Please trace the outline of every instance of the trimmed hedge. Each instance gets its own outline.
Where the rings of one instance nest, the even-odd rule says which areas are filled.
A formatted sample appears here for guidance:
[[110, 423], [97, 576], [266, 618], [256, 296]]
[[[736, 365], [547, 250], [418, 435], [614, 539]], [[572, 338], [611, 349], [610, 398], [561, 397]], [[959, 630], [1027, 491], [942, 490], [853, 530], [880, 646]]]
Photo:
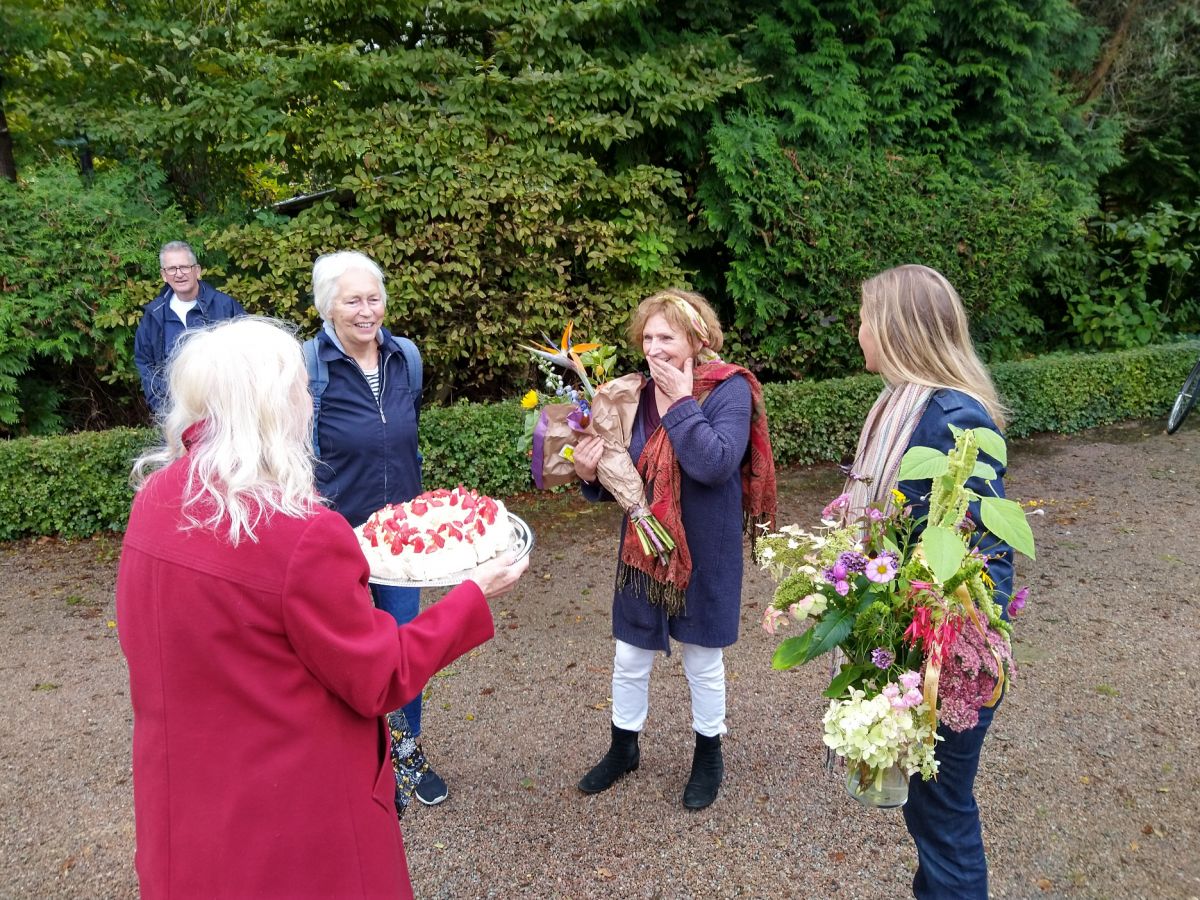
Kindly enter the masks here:
[[[0, 440], [0, 541], [33, 535], [86, 536], [100, 531], [124, 529], [131, 497], [127, 477], [132, 460], [156, 438], [148, 429], [118, 429], [55, 437]], [[1200, 355], [1200, 342], [1194, 341], [1112, 353], [1056, 354], [994, 367], [999, 390], [1014, 412], [1007, 434], [1016, 438], [1044, 431], [1067, 433], [1129, 419], [1160, 417], [1168, 411], [1184, 379]], [[527, 457], [516, 449], [524, 411], [515, 403], [461, 404], [422, 411], [421, 441], [427, 487], [467, 484], [498, 497], [531, 489]], [[824, 381], [767, 385], [764, 390], [778, 464], [791, 465], [837, 460], [853, 449], [862, 420], [882, 385], [878, 376], [866, 375]]]

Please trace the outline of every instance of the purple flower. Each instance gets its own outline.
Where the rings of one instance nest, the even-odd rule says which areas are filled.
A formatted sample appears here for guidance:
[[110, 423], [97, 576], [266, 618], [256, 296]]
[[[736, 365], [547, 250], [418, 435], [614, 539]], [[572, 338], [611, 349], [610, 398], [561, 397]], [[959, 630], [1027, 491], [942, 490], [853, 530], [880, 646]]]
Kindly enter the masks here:
[[895, 658], [893, 653], [885, 648], [880, 647], [874, 649], [871, 654], [871, 658], [873, 665], [882, 670], [889, 669], [894, 662]]
[[830, 572], [833, 581], [837, 581], [846, 580], [848, 573], [847, 566], [840, 561], [839, 561], [831, 568]]
[[1029, 591], [1029, 587], [1023, 587], [1016, 592], [1012, 597], [1008, 606], [1008, 613], [1010, 617], [1018, 614], [1024, 609]]
[[848, 572], [857, 573], [862, 573], [865, 571], [867, 560], [862, 554], [856, 551], [845, 551], [839, 555], [837, 562], [845, 567]]
[[837, 593], [841, 596], [845, 596], [849, 593], [850, 585], [848, 581], [844, 580], [839, 580], [835, 582], [834, 587]]

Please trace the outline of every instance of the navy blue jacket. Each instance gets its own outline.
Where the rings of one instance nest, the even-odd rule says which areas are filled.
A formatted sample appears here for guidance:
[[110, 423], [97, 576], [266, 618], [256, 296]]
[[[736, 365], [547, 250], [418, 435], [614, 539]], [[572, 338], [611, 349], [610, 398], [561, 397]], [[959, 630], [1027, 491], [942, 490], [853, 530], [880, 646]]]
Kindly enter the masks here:
[[186, 327], [170, 309], [169, 301], [173, 289], [166, 285], [154, 299], [143, 308], [143, 314], [135, 335], [134, 346], [134, 359], [141, 378], [143, 392], [151, 411], [157, 414], [166, 398], [165, 365], [175, 345], [184, 331], [245, 314], [243, 307], [229, 295], [217, 290], [205, 281], [200, 281], [196, 304], [188, 314]]
[[408, 501], [421, 492], [421, 464], [418, 447], [419, 407], [410, 391], [406, 362], [390, 333], [381, 327], [381, 390], [378, 404], [359, 365], [340, 348], [327, 329], [317, 335], [318, 357], [328, 365], [329, 382], [322, 395], [318, 424], [321, 456], [316, 465], [317, 490], [355, 528], [383, 505]]
[[[923, 446], [946, 452], [954, 446], [954, 436], [948, 427], [952, 424], [964, 430], [981, 427], [1001, 432], [982, 405], [970, 395], [950, 389], [940, 389], [933, 394], [909, 442], [908, 447]], [[976, 525], [976, 534], [972, 541], [984, 553], [994, 558], [989, 562], [988, 573], [994, 581], [1003, 615], [1007, 618], [1007, 604], [1012, 592], [1013, 568], [1013, 550], [1006, 544], [983, 531], [978, 502], [973, 502], [968, 509]], [[913, 506], [914, 516], [921, 517], [927, 513], [931, 480], [899, 482], [898, 488]], [[995, 468], [998, 477], [990, 483], [997, 496], [1005, 497], [1003, 478], [1006, 468], [982, 451], [978, 458]], [[981, 496], [993, 496], [992, 491], [980, 477], [967, 480], [966, 486]]]

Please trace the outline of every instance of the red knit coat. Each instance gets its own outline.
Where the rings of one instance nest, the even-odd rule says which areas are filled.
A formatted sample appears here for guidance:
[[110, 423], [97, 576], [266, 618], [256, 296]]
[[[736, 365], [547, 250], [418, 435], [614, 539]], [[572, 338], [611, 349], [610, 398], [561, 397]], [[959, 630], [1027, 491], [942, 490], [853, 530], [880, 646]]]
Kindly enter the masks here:
[[478, 586], [467, 581], [403, 628], [370, 603], [367, 564], [344, 517], [323, 508], [304, 520], [278, 515], [259, 529], [259, 542], [244, 540], [235, 548], [207, 531], [181, 531], [180, 503], [187, 462], [181, 460], [154, 475], [135, 499], [122, 551], [117, 586], [117, 619], [121, 645], [128, 662], [133, 713], [133, 764], [138, 874], [143, 898], [179, 897], [412, 897], [394, 802], [394, 782], [382, 716], [417, 696], [433, 673], [494, 635], [491, 612]]

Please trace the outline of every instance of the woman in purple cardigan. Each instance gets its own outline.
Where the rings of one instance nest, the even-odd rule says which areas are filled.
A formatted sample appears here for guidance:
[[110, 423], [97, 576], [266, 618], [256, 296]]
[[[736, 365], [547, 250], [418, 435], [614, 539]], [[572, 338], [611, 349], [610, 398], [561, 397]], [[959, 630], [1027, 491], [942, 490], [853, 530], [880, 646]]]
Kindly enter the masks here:
[[[670, 652], [670, 638], [678, 643], [690, 688], [695, 745], [691, 773], [682, 797], [686, 808], [701, 809], [714, 802], [724, 771], [720, 736], [726, 733], [723, 649], [737, 641], [740, 616], [744, 524], [775, 517], [775, 479], [760, 385], [749, 371], [718, 360], [724, 334], [714, 312], [701, 295], [668, 289], [641, 302], [628, 327], [631, 344], [642, 349], [651, 376], [643, 389], [629, 449], [647, 488], [651, 509], [677, 542], [667, 565], [644, 555], [623, 521], [617, 583], [613, 606], [613, 635], [616, 641], [612, 685], [611, 748], [578, 784], [588, 794], [604, 791], [623, 775], [637, 769], [640, 759], [638, 739], [648, 716], [650, 675], [656, 652]], [[584, 437], [575, 448], [574, 463], [589, 500], [612, 499], [596, 481], [602, 446], [600, 438]]]

